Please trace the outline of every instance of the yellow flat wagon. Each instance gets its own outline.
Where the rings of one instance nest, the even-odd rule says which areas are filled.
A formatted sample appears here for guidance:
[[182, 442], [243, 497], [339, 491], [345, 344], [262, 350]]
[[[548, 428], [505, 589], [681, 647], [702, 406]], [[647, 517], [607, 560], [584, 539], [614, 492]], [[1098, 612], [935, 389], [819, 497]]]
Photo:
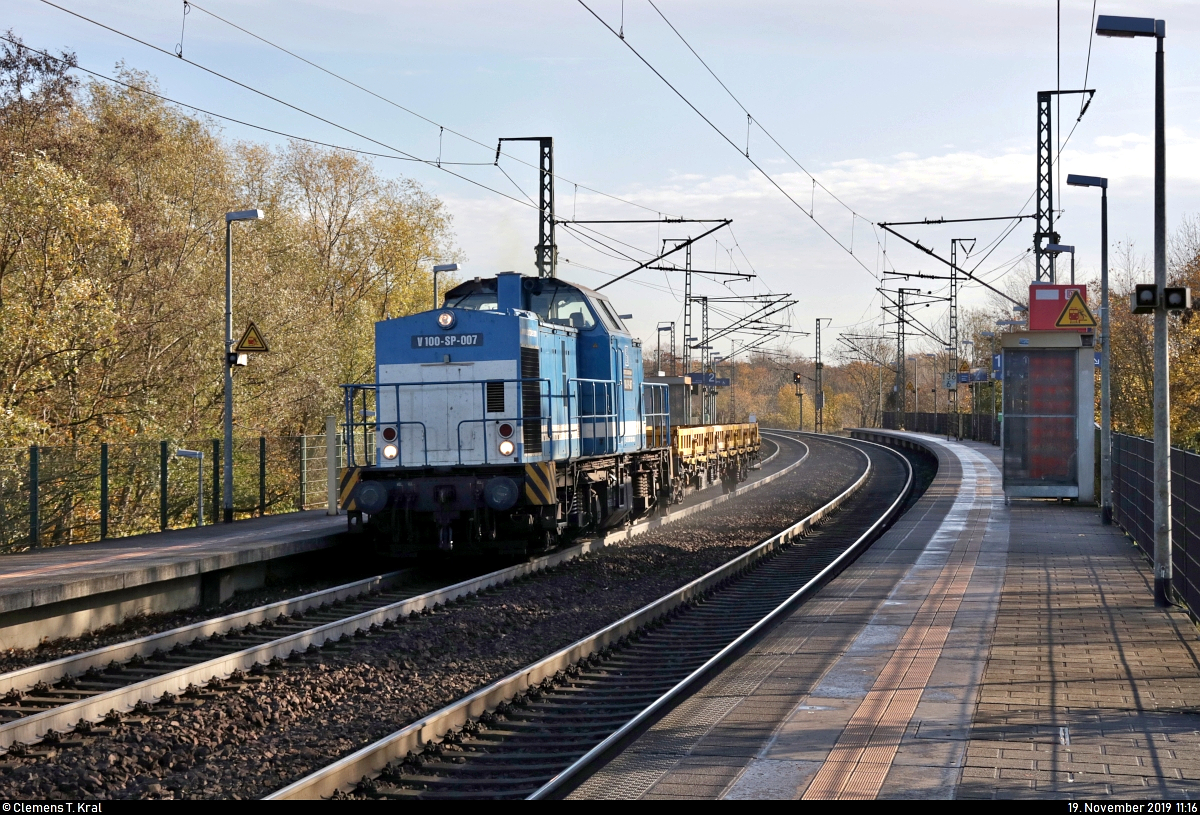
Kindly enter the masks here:
[[749, 469], [759, 459], [760, 437], [757, 422], [720, 425], [695, 425], [675, 426], [671, 427], [673, 468], [677, 481], [684, 487], [701, 489], [720, 478], [729, 486], [745, 479]]

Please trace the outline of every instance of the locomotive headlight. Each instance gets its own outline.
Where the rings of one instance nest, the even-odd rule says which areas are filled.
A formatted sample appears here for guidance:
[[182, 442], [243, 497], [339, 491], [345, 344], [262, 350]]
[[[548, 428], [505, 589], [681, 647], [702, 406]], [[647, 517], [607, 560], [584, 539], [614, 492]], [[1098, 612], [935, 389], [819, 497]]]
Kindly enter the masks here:
[[445, 310], [440, 313], [437, 318], [437, 322], [440, 328], [447, 330], [453, 328], [456, 322], [456, 318], [453, 312], [448, 310]]
[[515, 449], [515, 445], [511, 440], [505, 439], [499, 443], [498, 447], [500, 454], [507, 457], [513, 455]]
[[398, 452], [397, 446], [393, 444], [388, 444], [383, 447], [382, 453], [385, 459], [390, 460], [396, 459]]

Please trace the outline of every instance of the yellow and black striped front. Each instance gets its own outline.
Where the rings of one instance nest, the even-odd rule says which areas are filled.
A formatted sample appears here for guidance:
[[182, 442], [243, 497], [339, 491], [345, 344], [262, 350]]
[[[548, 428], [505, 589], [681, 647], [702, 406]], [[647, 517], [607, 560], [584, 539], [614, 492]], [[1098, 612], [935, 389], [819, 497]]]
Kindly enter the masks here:
[[537, 505], [552, 505], [557, 502], [556, 493], [556, 468], [554, 462], [525, 464], [525, 497], [528, 504]]
[[356, 509], [355, 503], [352, 497], [354, 489], [359, 482], [362, 468], [358, 467], [350, 467], [343, 470], [341, 476], [338, 496], [339, 496], [338, 504], [342, 509], [347, 511]]

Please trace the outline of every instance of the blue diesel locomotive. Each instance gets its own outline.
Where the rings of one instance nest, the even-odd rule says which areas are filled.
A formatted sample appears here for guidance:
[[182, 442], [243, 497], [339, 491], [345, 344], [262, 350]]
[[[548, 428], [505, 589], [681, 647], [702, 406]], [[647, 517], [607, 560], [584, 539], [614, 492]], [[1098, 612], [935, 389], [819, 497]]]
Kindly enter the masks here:
[[342, 471], [340, 503], [349, 515], [351, 530], [368, 530], [381, 553], [401, 557], [441, 551], [519, 555], [545, 550], [570, 530], [606, 530], [680, 498], [688, 488], [701, 488], [716, 478], [742, 478], [757, 453], [757, 427], [753, 444], [712, 454], [699, 463], [682, 461], [673, 451], [667, 385], [643, 383], [642, 351], [605, 295], [558, 278], [535, 278], [509, 272], [465, 282], [446, 293], [443, 308], [376, 323], [376, 383], [345, 385], [346, 468]]

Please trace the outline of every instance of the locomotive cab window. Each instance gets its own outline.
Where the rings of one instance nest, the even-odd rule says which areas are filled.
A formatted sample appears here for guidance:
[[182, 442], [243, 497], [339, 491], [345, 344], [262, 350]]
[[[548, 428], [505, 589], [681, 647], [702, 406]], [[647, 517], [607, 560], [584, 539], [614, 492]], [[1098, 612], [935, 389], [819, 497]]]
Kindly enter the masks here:
[[548, 285], [544, 285], [540, 291], [530, 291], [529, 296], [529, 310], [538, 314], [541, 319], [551, 324], [567, 326], [582, 330], [592, 329], [595, 325], [595, 320], [584, 296], [581, 292], [571, 287]]
[[457, 298], [446, 298], [445, 307], [467, 310], [486, 311], [498, 311], [498, 298], [495, 291], [480, 290], [469, 293]]
[[620, 318], [607, 300], [598, 296], [594, 297], [595, 302], [598, 306], [597, 311], [610, 331], [616, 331], [622, 333], [629, 333]]

